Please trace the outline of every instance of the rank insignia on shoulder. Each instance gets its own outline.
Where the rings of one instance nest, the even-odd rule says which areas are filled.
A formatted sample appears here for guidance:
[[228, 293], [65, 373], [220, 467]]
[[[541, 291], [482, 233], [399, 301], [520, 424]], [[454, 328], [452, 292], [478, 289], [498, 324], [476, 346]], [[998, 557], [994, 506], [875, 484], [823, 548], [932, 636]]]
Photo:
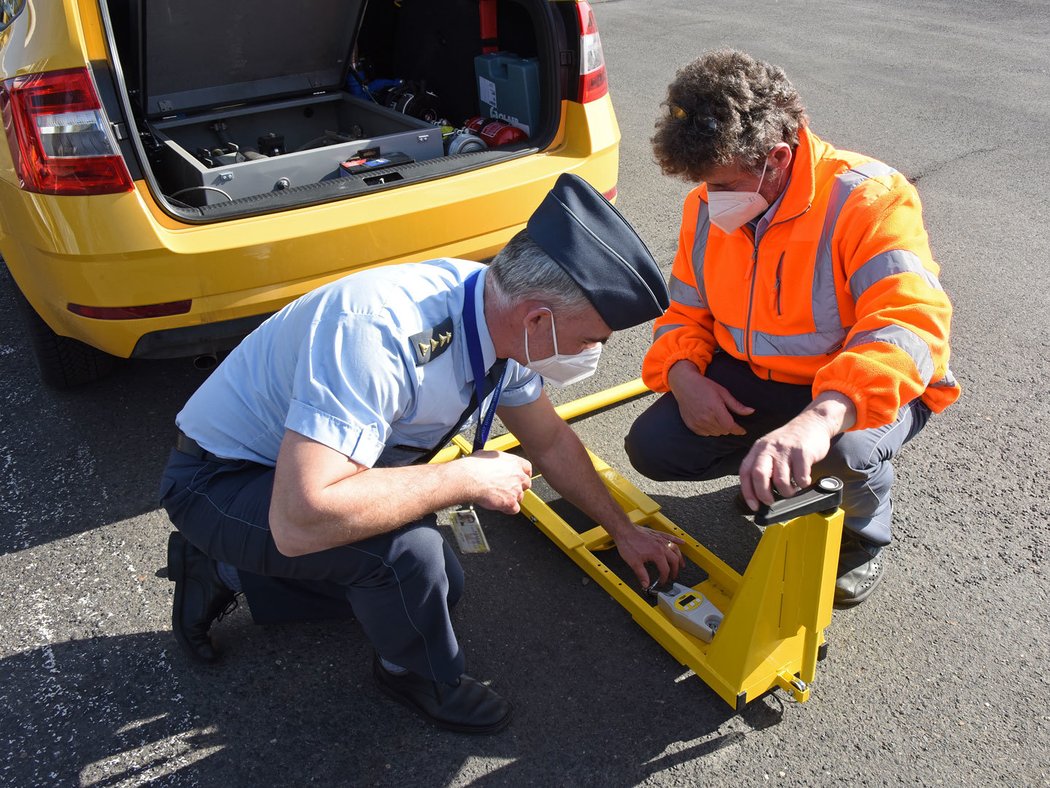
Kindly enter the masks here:
[[417, 367], [423, 365], [437, 358], [451, 346], [453, 337], [453, 321], [450, 316], [436, 326], [413, 335], [409, 338]]

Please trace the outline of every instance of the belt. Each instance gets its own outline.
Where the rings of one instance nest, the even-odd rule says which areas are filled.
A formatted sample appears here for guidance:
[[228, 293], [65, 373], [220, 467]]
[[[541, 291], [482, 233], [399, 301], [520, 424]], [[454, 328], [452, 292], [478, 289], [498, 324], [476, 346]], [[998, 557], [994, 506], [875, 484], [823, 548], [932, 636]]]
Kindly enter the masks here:
[[234, 461], [227, 458], [224, 458], [207, 451], [200, 446], [196, 441], [179, 431], [176, 438], [175, 445], [176, 450], [187, 455], [203, 461], [225, 463]]

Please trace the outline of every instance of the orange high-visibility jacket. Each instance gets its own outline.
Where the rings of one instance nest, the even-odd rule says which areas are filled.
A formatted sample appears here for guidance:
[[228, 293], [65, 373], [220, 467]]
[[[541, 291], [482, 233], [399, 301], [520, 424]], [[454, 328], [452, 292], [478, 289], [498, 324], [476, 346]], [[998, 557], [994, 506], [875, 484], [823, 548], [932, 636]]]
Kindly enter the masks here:
[[834, 148], [802, 128], [789, 183], [769, 226], [756, 242], [750, 226], [726, 234], [709, 222], [706, 184], [693, 189], [686, 198], [677, 252], [669, 282], [670, 308], [654, 325], [653, 343], [643, 362], [643, 380], [653, 391], [668, 391], [667, 372], [678, 360], [689, 359], [703, 372], [717, 348], [747, 362], [758, 377], [795, 384], [811, 384], [814, 397], [825, 391], [840, 391], [856, 404], [856, 430], [882, 426], [894, 421], [901, 406], [919, 397], [936, 413], [956, 401], [961, 391], [948, 366], [951, 305], [938, 280], [939, 267], [932, 259], [916, 190], [900, 172], [868, 157]]

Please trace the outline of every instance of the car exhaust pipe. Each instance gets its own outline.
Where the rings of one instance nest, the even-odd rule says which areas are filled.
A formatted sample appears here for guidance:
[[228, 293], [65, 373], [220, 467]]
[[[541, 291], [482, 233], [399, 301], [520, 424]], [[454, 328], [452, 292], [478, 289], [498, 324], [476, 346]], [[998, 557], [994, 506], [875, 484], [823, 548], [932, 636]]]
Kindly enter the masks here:
[[202, 371], [207, 371], [212, 369], [217, 365], [218, 361], [216, 354], [212, 353], [202, 354], [194, 357], [192, 362], [195, 369]]

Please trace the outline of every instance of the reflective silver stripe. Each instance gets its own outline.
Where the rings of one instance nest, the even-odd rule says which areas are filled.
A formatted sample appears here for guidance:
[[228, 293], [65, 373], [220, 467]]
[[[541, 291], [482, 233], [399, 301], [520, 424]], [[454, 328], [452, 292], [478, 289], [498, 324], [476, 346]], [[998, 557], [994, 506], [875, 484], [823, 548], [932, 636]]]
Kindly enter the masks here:
[[929, 384], [932, 387], [957, 387], [958, 383], [949, 367], [946, 371], [944, 376], [939, 380]]
[[924, 387], [928, 385], [934, 371], [934, 364], [929, 347], [926, 342], [910, 330], [900, 326], [893, 325], [883, 327], [875, 330], [863, 332], [853, 337], [847, 345], [847, 349], [861, 345], [875, 342], [893, 345], [902, 349], [911, 357], [920, 375]]
[[661, 326], [655, 329], [653, 335], [653, 341], [654, 343], [663, 335], [673, 330], [684, 327], [684, 324], [670, 324]]
[[891, 250], [877, 255], [866, 262], [850, 277], [849, 284], [854, 300], [858, 300], [867, 289], [877, 282], [887, 277], [905, 273], [913, 273], [922, 277], [932, 289], [942, 290], [938, 278], [925, 268], [917, 255], [912, 252], [903, 250]]
[[[819, 332], [789, 335], [778, 335], [755, 331], [751, 331], [751, 357], [772, 356], [816, 356], [827, 355], [841, 348], [847, 334], [844, 328], [835, 331], [823, 333]], [[721, 323], [719, 323], [732, 337], [737, 351], [741, 354], [745, 353], [745, 330]]]
[[697, 290], [703, 304], [709, 303], [706, 294], [704, 279], [704, 262], [710, 226], [709, 213], [707, 202], [701, 200], [692, 252], [692, 263], [694, 274], [694, 279], [697, 284]]
[[751, 353], [753, 357], [766, 356], [821, 356], [830, 354], [841, 347], [846, 336], [844, 328], [831, 332], [819, 332], [790, 335], [775, 335], [762, 332], [752, 332], [752, 348]]
[[696, 288], [679, 279], [672, 274], [668, 281], [668, 290], [670, 298], [674, 301], [684, 306], [691, 307], [706, 307], [706, 303], [701, 298]]
[[[829, 355], [842, 347], [846, 334], [845, 329], [831, 332], [819, 332], [790, 335], [777, 335], [755, 331], [751, 333], [751, 356], [756, 358], [763, 356], [818, 356]], [[933, 372], [933, 362], [929, 348], [924, 341], [910, 330], [897, 326], [891, 326], [863, 333], [853, 338], [847, 347], [852, 347], [873, 342], [880, 342], [900, 347], [911, 356], [926, 386]], [[733, 339], [736, 350], [740, 353], [745, 353], [745, 333], [743, 329], [720, 323]], [[933, 385], [957, 385], [949, 370], [944, 380], [950, 381]]]
[[849, 172], [839, 177], [843, 177], [851, 173], [855, 173], [861, 176], [861, 180], [891, 175], [897, 172], [894, 168], [880, 161], [875, 160], [871, 160], [851, 169]]
[[727, 325], [727, 324], [719, 322], [720, 325], [732, 336], [737, 352], [742, 354], [745, 353], [745, 333], [743, 329]]
[[818, 333], [830, 333], [843, 327], [837, 300], [833, 265], [832, 242], [837, 221], [846, 201], [854, 188], [871, 178], [894, 174], [896, 170], [878, 161], [869, 161], [837, 176], [829, 200], [820, 239], [818, 245], [812, 287], [812, 304], [814, 324]]

